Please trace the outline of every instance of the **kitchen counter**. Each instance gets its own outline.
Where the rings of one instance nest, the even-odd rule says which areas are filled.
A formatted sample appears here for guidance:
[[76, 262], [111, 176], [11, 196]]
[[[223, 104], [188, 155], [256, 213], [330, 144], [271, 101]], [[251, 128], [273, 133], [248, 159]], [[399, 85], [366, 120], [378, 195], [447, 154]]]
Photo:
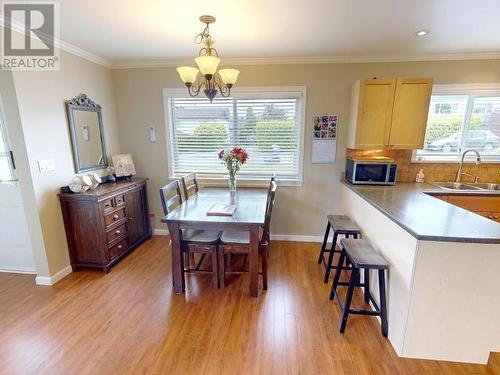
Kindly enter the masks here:
[[433, 197], [428, 194], [445, 194], [470, 195], [474, 193], [457, 192], [446, 190], [432, 184], [402, 183], [390, 186], [355, 185], [342, 181], [344, 185], [354, 192], [404, 229], [418, 240], [462, 242], [473, 243], [491, 243], [500, 244], [500, 224], [476, 214]]
[[[339, 212], [349, 216], [362, 229], [362, 237], [368, 239], [390, 264], [387, 280], [389, 333], [388, 337], [397, 354], [403, 357], [477, 363], [487, 363], [490, 352], [500, 352], [500, 330], [494, 328], [498, 327], [498, 314], [492, 313], [500, 310], [500, 274], [497, 269], [500, 262], [500, 224], [428, 194], [445, 195], [450, 202], [453, 195], [464, 195], [462, 191], [456, 193], [430, 184], [399, 183], [394, 186], [367, 186], [342, 183]], [[377, 279], [372, 272], [370, 283], [377, 301]]]

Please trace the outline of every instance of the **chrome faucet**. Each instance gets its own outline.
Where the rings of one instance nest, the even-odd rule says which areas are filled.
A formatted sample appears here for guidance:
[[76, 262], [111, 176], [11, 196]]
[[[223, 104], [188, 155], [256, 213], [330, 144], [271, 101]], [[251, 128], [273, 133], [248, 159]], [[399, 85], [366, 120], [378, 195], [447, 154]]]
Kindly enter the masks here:
[[[463, 165], [466, 154], [470, 152], [474, 152], [476, 155], [476, 160], [475, 164], [480, 166], [481, 162], [481, 158], [480, 154], [477, 150], [471, 149], [467, 149], [469, 150], [464, 151], [461, 157], [459, 168], [456, 175], [455, 183], [460, 183], [462, 175], [467, 173], [463, 173]], [[474, 181], [476, 184], [479, 180], [477, 173], [475, 177], [474, 175]]]

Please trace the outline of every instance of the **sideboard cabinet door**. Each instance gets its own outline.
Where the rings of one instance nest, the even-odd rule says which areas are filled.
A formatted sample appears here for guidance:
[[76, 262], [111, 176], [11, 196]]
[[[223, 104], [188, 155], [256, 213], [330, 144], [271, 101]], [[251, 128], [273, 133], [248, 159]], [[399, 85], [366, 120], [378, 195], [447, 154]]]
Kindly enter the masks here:
[[140, 241], [145, 236], [149, 235], [149, 226], [147, 214], [148, 210], [146, 209], [147, 205], [146, 187], [140, 187], [130, 191], [125, 194], [125, 201], [126, 213], [128, 220], [129, 243], [132, 247], [138, 241]]

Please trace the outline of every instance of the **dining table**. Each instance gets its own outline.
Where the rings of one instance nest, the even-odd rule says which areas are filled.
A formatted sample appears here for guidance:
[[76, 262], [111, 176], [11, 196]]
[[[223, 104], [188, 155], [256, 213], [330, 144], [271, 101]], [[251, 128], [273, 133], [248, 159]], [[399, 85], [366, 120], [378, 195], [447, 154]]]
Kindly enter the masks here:
[[[187, 229], [226, 231], [249, 231], [249, 252], [248, 256], [250, 281], [249, 288], [249, 294], [253, 297], [258, 297], [259, 293], [258, 277], [259, 273], [259, 250], [260, 232], [264, 225], [267, 196], [267, 189], [257, 188], [241, 188], [236, 191], [231, 191], [227, 188], [207, 187], [187, 199], [166, 216], [161, 219], [162, 223], [166, 223], [170, 234], [171, 244], [173, 286], [175, 293], [180, 294], [185, 292], [185, 277], [184, 258], [182, 252], [182, 230]], [[232, 216], [213, 216], [206, 213], [216, 204], [236, 204], [236, 210]]]

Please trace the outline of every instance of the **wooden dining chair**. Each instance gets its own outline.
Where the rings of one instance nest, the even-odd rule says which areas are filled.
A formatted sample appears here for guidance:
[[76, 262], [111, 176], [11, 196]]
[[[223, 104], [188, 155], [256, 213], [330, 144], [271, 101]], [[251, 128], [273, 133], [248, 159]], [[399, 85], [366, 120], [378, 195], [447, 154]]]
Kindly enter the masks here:
[[[198, 272], [211, 273], [213, 278], [213, 286], [219, 288], [219, 278], [218, 266], [217, 247], [221, 233], [218, 231], [213, 231], [190, 229], [181, 229], [182, 235], [181, 247], [185, 257], [185, 272]], [[165, 216], [182, 203], [182, 199], [179, 181], [175, 180], [164, 186], [160, 190], [160, 195]], [[209, 272], [200, 268], [207, 254], [211, 256], [212, 264], [212, 268]], [[201, 254], [198, 264], [194, 265], [194, 254]]]
[[[245, 273], [248, 271], [226, 271], [226, 256], [229, 254], [243, 254], [248, 256], [249, 252], [250, 237], [248, 231], [224, 231], [220, 239], [218, 259], [219, 257], [219, 271], [220, 279], [219, 283], [221, 287], [225, 287], [225, 274], [229, 273], [238, 274]], [[268, 253], [268, 248], [270, 244], [270, 226], [272, 211], [274, 204], [277, 185], [273, 178], [270, 182], [270, 187], [267, 198], [264, 227], [259, 241], [259, 257], [261, 261], [261, 272], [263, 279], [263, 289], [267, 291], [267, 275]]]
[[197, 173], [193, 172], [182, 177], [182, 182], [185, 200], [186, 199], [195, 194], [199, 191], [199, 188], [197, 178]]

